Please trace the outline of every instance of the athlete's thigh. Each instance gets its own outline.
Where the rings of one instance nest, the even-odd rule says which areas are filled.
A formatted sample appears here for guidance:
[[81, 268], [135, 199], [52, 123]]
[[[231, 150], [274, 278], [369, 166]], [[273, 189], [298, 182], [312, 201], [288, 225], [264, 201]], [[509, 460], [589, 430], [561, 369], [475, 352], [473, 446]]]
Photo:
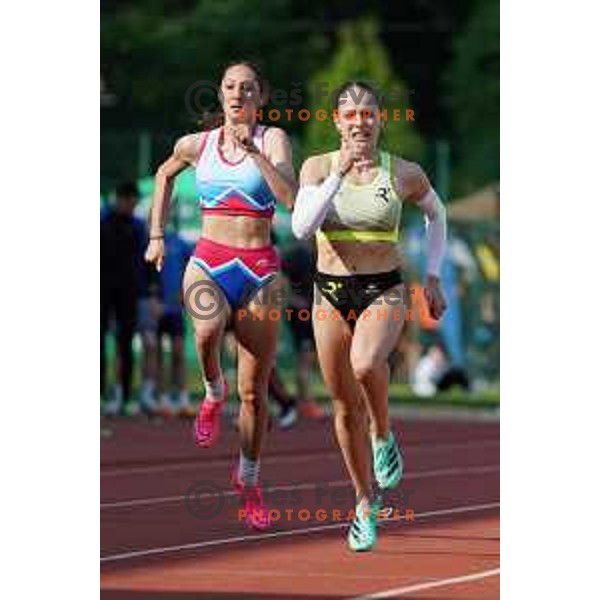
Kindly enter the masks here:
[[244, 307], [234, 314], [234, 329], [238, 344], [238, 378], [241, 383], [246, 378], [266, 383], [275, 360], [278, 331], [281, 314], [276, 290], [280, 289], [279, 277], [259, 290], [255, 297]]
[[228, 302], [220, 288], [201, 267], [196, 265], [190, 260], [184, 274], [182, 287], [185, 309], [191, 320], [196, 334], [207, 335], [218, 331], [223, 332], [231, 312]]
[[313, 307], [313, 324], [316, 350], [324, 382], [333, 398], [350, 403], [358, 401], [360, 397], [360, 389], [353, 373], [350, 361], [350, 351], [352, 343], [352, 332], [349, 326], [335, 310], [323, 295], [320, 295], [319, 303], [315, 303]]
[[405, 321], [405, 294], [404, 285], [400, 284], [383, 293], [365, 310], [357, 321], [352, 342], [351, 356], [357, 355], [367, 360], [373, 364], [383, 364], [389, 355], [396, 346]]

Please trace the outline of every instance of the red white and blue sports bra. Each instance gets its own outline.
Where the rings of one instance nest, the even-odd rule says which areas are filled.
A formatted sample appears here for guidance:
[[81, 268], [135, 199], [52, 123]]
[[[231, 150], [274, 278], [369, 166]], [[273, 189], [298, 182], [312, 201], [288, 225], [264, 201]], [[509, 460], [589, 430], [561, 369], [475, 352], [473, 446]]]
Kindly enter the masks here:
[[[258, 218], [272, 218], [274, 211], [276, 199], [253, 159], [247, 155], [241, 160], [237, 162], [228, 161], [223, 155], [220, 145], [224, 133], [223, 126], [209, 131], [202, 138], [196, 165], [196, 182], [199, 195], [199, 204], [204, 214], [243, 216]], [[264, 153], [264, 138], [267, 128], [263, 126], [256, 126], [253, 135], [254, 144]]]

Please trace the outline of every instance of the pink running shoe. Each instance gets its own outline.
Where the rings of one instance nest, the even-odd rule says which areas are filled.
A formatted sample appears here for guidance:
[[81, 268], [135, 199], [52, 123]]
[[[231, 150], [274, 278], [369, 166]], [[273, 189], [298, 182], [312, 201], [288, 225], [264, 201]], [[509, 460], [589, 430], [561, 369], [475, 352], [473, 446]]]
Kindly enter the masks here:
[[268, 529], [271, 525], [271, 521], [268, 508], [264, 504], [262, 498], [262, 491], [260, 485], [252, 486], [245, 486], [239, 479], [235, 473], [233, 477], [234, 492], [239, 496], [245, 512], [245, 524], [252, 529], [262, 531]]
[[216, 441], [220, 431], [220, 423], [222, 410], [228, 396], [228, 385], [225, 379], [224, 386], [223, 400], [217, 401], [210, 401], [205, 398], [198, 413], [194, 422], [194, 437], [196, 444], [200, 447], [211, 447]]

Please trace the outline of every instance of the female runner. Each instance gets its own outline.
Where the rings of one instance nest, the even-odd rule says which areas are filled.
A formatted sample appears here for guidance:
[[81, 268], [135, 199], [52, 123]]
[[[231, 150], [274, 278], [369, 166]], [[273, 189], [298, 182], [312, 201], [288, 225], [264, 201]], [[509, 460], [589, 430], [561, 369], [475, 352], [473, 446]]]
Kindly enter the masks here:
[[195, 440], [200, 447], [213, 445], [218, 436], [221, 413], [228, 391], [220, 360], [221, 347], [226, 324], [231, 323], [238, 342], [238, 374], [237, 389], [241, 404], [238, 423], [241, 445], [239, 465], [232, 479], [246, 509], [246, 522], [251, 527], [263, 529], [269, 526], [268, 511], [264, 508], [259, 483], [259, 457], [268, 416], [266, 405], [268, 382], [275, 356], [278, 323], [265, 317], [276, 304], [272, 292], [278, 276], [279, 263], [278, 256], [270, 241], [271, 222], [276, 201], [281, 202], [291, 210], [296, 192], [289, 139], [281, 129], [259, 126], [256, 122], [256, 112], [266, 101], [265, 84], [257, 67], [247, 61], [227, 65], [221, 78], [220, 93], [224, 122], [220, 127], [182, 137], [176, 144], [173, 153], [158, 169], [151, 213], [151, 233], [146, 258], [160, 269], [164, 259], [164, 227], [174, 180], [179, 173], [190, 166], [195, 168], [203, 220], [203, 231], [184, 275], [183, 291], [187, 309], [192, 318], [198, 357], [204, 373], [205, 397], [194, 426]]
[[[361, 82], [349, 82], [340, 88], [334, 102], [334, 121], [340, 135], [340, 150], [311, 157], [305, 161], [300, 174], [300, 188], [293, 211], [292, 228], [297, 238], [306, 238], [316, 233], [318, 255], [313, 319], [318, 356], [325, 382], [333, 401], [336, 434], [357, 498], [356, 517], [349, 529], [348, 544], [354, 551], [369, 550], [375, 544], [378, 501], [371, 489], [370, 447], [375, 478], [381, 489], [393, 488], [400, 480], [403, 468], [402, 457], [390, 427], [388, 418], [389, 354], [394, 349], [404, 321], [405, 295], [398, 243], [402, 202], [413, 202], [425, 212], [428, 228], [428, 253], [426, 295], [431, 315], [438, 320], [445, 309], [446, 303], [439, 285], [439, 274], [445, 246], [446, 224], [444, 207], [419, 166], [381, 150], [381, 104], [374, 89]], [[367, 413], [370, 419], [370, 445], [366, 420]]]

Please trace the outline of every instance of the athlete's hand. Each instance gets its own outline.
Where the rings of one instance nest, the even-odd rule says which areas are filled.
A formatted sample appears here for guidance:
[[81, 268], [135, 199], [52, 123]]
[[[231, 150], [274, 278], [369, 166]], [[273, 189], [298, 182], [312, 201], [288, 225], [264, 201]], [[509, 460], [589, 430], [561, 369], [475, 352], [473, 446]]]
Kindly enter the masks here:
[[338, 168], [340, 176], [345, 176], [351, 169], [356, 159], [355, 151], [352, 146], [350, 141], [343, 140], [340, 151], [339, 158]]
[[254, 154], [259, 153], [259, 150], [255, 144], [252, 135], [252, 127], [246, 123], [238, 123], [240, 124], [231, 125], [229, 128], [236, 143], [249, 154]]
[[428, 276], [425, 287], [424, 292], [430, 314], [432, 318], [436, 320], [440, 319], [446, 309], [447, 305], [446, 300], [439, 284], [439, 278], [432, 276]]
[[161, 271], [164, 263], [165, 249], [164, 239], [154, 239], [149, 241], [145, 254], [145, 260], [150, 263], [154, 264], [156, 268], [159, 273]]

